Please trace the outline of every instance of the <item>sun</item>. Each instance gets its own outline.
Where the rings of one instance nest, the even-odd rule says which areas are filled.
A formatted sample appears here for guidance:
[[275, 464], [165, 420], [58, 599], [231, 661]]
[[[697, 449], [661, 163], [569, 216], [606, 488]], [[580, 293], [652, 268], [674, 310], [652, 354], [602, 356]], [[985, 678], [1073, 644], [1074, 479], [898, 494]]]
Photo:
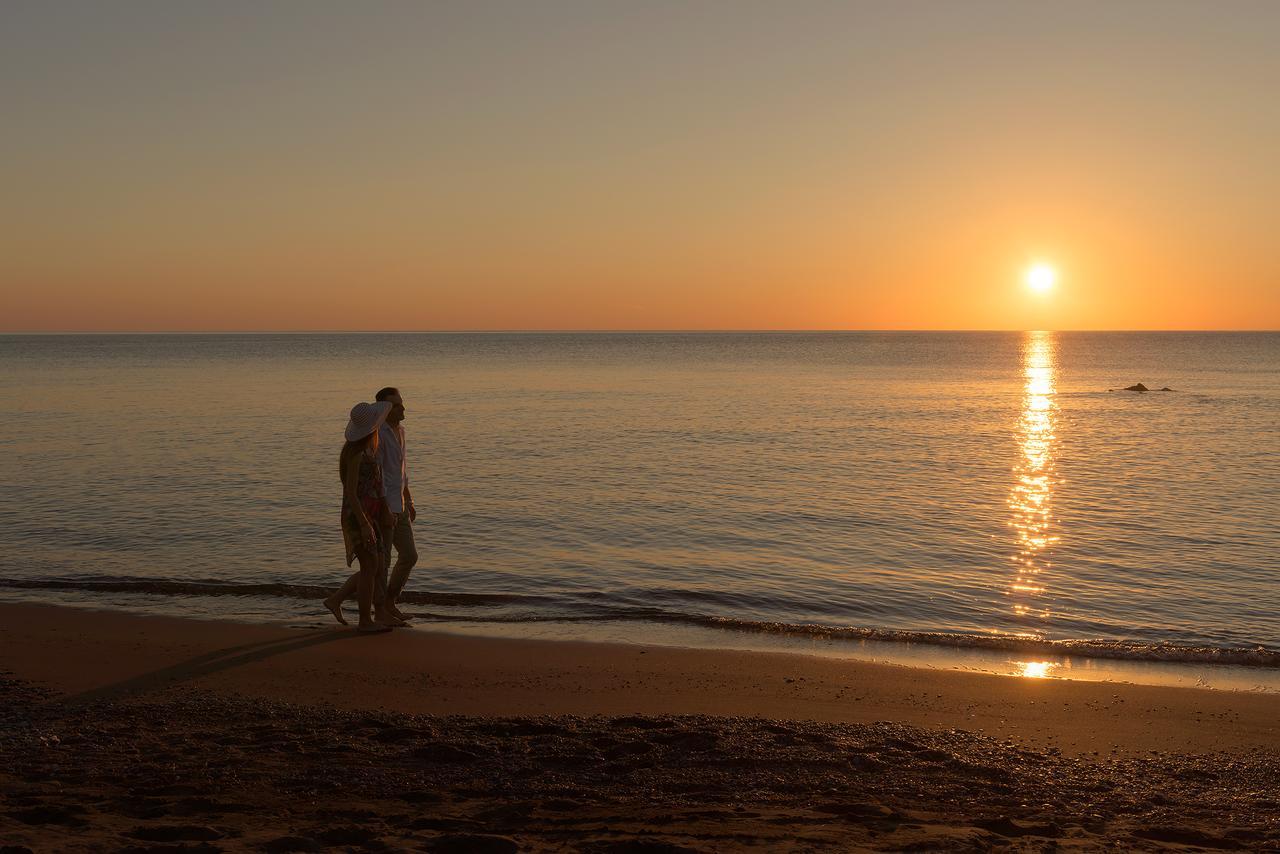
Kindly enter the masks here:
[[1046, 293], [1054, 287], [1058, 276], [1056, 269], [1049, 264], [1042, 262], [1037, 262], [1027, 269], [1024, 278], [1028, 287], [1039, 293]]

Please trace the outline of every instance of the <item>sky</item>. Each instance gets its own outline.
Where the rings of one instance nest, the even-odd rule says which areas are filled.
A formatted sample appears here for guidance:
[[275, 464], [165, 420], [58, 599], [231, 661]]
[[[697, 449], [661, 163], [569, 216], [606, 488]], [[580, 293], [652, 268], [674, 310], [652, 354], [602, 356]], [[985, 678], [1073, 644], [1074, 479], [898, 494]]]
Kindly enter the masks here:
[[[0, 331], [679, 329], [1280, 329], [1280, 2], [757, 2], [749, 0], [530, 2], [40, 2], [0, 5]], [[1045, 294], [1026, 287], [1023, 274], [1036, 261], [1053, 265], [1058, 280]]]

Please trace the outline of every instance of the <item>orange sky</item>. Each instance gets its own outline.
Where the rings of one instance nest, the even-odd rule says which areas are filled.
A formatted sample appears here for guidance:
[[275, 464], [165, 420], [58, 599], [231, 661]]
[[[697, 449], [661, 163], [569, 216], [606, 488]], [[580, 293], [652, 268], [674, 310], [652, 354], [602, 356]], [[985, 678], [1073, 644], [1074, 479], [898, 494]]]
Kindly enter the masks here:
[[[0, 142], [0, 330], [605, 329], [1280, 329], [1280, 109], [1279, 4], [1267, 2], [1078, 4], [970, 3], [576, 3], [356, 6], [317, 3], [173, 7], [140, 3], [12, 8], [0, 10], [0, 95], [11, 119]], [[1033, 259], [1051, 260], [1062, 274], [1053, 293], [1032, 295], [1021, 279]]]

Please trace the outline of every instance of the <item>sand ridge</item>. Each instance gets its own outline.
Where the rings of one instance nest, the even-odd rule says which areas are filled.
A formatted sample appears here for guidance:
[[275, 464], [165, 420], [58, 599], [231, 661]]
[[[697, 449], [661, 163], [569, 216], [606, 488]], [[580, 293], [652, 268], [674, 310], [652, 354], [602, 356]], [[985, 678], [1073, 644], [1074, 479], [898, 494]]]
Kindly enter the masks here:
[[183, 686], [123, 702], [96, 700], [69, 706], [14, 679], [0, 682], [7, 718], [0, 735], [0, 838], [32, 850], [359, 850], [661, 852], [880, 850], [975, 850], [1015, 844], [1026, 849], [1092, 850], [1190, 845], [1224, 849], [1280, 846], [1280, 812], [1274, 782], [1280, 775], [1276, 753], [1093, 760], [1034, 750], [969, 732], [927, 730], [891, 723], [858, 725], [704, 716], [445, 717], [365, 712], [217, 695]]

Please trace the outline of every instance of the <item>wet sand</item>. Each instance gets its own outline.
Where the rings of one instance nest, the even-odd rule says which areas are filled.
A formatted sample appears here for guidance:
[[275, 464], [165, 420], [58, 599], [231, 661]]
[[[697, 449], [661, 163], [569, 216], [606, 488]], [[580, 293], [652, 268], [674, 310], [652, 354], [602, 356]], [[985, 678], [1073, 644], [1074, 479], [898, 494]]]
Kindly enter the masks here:
[[925, 850], [1014, 848], [1280, 848], [1280, 696], [1189, 689], [1010, 678], [781, 654], [460, 637], [416, 630], [369, 637], [333, 626], [294, 628], [149, 617], [31, 605], [0, 605], [0, 686], [5, 712], [0, 728], [0, 843], [38, 850], [382, 850], [533, 851]]

